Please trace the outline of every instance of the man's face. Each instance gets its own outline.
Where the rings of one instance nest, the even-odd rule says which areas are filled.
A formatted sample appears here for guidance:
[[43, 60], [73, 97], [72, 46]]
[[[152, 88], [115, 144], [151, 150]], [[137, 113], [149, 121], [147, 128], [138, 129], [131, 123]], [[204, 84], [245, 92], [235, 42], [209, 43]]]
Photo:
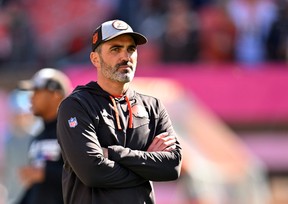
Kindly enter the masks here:
[[42, 118], [46, 121], [50, 121], [55, 119], [57, 116], [57, 110], [60, 103], [63, 99], [63, 94], [59, 91], [52, 91], [45, 89], [36, 89], [35, 91], [34, 89], [31, 99], [31, 109], [34, 115]]
[[31, 107], [34, 114], [34, 115], [42, 117], [46, 114], [47, 111], [50, 111], [49, 107], [49, 103], [51, 103], [51, 99], [53, 94], [52, 92], [44, 89], [37, 89], [39, 90], [35, 90], [33, 94], [31, 99], [31, 103], [32, 107]]
[[137, 51], [135, 43], [132, 37], [129, 35], [124, 34], [106, 42], [102, 44], [101, 51], [98, 55], [98, 61], [97, 68], [99, 69], [101, 75], [107, 79], [118, 82], [125, 83], [132, 81], [136, 70], [137, 60]]

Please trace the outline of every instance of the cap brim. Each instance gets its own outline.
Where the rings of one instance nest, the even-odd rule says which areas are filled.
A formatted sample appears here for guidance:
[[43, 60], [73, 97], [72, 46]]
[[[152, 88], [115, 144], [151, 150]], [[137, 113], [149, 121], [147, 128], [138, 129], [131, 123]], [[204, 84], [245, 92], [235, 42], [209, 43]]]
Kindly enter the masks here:
[[140, 45], [144, 44], [148, 42], [147, 38], [143, 35], [139, 33], [135, 32], [120, 32], [112, 36], [109, 37], [109, 38], [102, 40], [104, 41], [108, 41], [112, 39], [121, 35], [127, 34], [132, 36], [135, 41], [136, 45]]
[[31, 80], [22, 80], [18, 82], [18, 88], [22, 90], [33, 90], [35, 89], [34, 84]]
[[129, 35], [133, 35], [132, 36], [135, 40], [136, 44], [139, 45], [146, 44], [148, 42], [147, 38], [143, 35], [139, 33], [135, 32], [134, 32]]

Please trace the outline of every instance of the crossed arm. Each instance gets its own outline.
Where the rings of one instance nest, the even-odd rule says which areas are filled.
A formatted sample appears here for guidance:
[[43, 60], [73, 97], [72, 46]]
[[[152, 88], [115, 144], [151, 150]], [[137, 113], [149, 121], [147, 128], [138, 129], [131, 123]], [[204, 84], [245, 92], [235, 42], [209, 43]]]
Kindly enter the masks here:
[[[164, 132], [156, 136], [152, 142], [149, 146], [147, 150], [147, 152], [148, 152], [167, 151], [168, 152], [173, 150], [176, 149], [176, 141], [177, 141], [175, 136], [170, 136], [168, 132]], [[108, 149], [106, 148], [102, 148], [104, 157], [107, 158], [108, 158]]]

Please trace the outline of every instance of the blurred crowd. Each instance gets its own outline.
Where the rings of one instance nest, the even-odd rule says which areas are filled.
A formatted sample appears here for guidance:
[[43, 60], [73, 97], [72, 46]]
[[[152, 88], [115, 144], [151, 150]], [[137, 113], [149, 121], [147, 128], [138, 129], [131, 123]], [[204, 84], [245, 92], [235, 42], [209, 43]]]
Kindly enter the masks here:
[[100, 21], [117, 18], [128, 22], [135, 30], [145, 34], [150, 41], [142, 51], [150, 63], [196, 62], [217, 63], [238, 62], [252, 64], [262, 62], [286, 62], [288, 58], [288, 0], [282, 0], [112, 0], [108, 1], [102, 0], [88, 0], [84, 2], [79, 0], [0, 0], [0, 69], [21, 63], [22, 67], [34, 65], [38, 67], [53, 66], [64, 66], [68, 64], [83, 63], [89, 62], [87, 52], [91, 51], [91, 34]]

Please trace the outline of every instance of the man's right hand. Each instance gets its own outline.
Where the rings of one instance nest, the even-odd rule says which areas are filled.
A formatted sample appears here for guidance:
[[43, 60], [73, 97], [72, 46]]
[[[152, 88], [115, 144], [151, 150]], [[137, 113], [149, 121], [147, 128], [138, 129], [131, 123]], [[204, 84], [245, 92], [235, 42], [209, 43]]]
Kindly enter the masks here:
[[30, 166], [24, 166], [19, 169], [19, 173], [20, 179], [23, 185], [27, 188], [28, 188], [34, 184], [36, 183], [40, 183], [44, 181], [45, 177], [45, 171], [43, 168]]
[[174, 136], [169, 136], [169, 134], [167, 131], [156, 136], [152, 142], [149, 146], [147, 150], [148, 152], [159, 151], [170, 151], [175, 149], [176, 147], [176, 137]]

